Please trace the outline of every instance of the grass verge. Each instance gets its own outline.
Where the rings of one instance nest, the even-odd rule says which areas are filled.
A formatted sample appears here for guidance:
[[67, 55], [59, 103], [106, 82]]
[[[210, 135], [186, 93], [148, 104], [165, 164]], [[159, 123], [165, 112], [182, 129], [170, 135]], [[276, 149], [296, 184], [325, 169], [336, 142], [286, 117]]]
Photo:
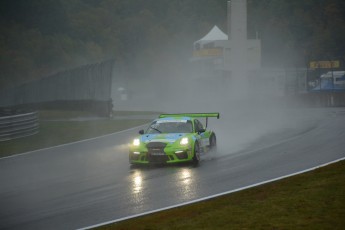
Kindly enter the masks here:
[[137, 229], [135, 230], [162, 229], [344, 229], [345, 223], [345, 160], [313, 171], [261, 186], [227, 195], [206, 201], [161, 212], [116, 223], [98, 228], [99, 229]]
[[[35, 150], [54, 146], [95, 137], [112, 133], [130, 128], [144, 124], [150, 121], [146, 119], [126, 119], [122, 120], [116, 119], [91, 119], [94, 115], [83, 112], [73, 111], [40, 111], [40, 124], [39, 133], [35, 135], [16, 139], [2, 142], [0, 142], [0, 157], [10, 156], [16, 154]], [[128, 112], [119, 112], [121, 115], [126, 114], [126, 116], [137, 115], [137, 112]], [[85, 118], [79, 121], [69, 119], [81, 118]], [[150, 112], [145, 114], [152, 114]]]

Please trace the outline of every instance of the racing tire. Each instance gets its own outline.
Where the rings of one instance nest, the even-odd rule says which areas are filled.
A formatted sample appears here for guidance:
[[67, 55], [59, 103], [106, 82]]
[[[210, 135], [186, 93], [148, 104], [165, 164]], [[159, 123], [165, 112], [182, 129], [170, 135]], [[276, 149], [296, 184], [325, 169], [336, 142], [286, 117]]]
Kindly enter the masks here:
[[194, 165], [198, 165], [200, 161], [200, 148], [198, 142], [196, 142], [194, 146], [194, 152], [192, 160], [193, 164]]
[[210, 147], [210, 151], [212, 154], [216, 154], [217, 152], [217, 144], [216, 135], [214, 134], [212, 134], [210, 138], [210, 144], [209, 149]]

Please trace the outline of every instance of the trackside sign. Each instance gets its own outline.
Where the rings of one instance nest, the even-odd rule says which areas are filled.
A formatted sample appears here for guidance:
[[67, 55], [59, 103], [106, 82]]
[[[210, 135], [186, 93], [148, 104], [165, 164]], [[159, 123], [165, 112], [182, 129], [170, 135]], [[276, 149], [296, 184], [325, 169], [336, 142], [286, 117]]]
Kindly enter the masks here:
[[340, 66], [340, 61], [338, 60], [334, 60], [332, 61], [312, 61], [308, 64], [310, 64], [309, 67], [313, 69], [320, 68], [339, 68]]

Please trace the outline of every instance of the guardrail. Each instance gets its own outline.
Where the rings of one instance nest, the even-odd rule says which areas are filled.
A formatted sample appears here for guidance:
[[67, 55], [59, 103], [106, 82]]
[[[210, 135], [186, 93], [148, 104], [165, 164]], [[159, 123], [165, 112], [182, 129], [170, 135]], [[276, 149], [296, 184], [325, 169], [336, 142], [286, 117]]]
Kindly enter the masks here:
[[37, 134], [39, 130], [38, 116], [38, 112], [29, 112], [25, 113], [17, 114], [12, 115], [0, 116], [0, 141], [4, 141], [14, 139], [31, 135]]

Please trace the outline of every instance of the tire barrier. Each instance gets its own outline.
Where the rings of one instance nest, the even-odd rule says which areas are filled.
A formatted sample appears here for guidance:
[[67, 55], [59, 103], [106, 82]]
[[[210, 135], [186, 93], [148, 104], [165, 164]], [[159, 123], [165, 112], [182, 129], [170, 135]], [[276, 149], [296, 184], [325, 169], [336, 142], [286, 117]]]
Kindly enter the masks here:
[[17, 113], [9, 115], [7, 114], [1, 114], [0, 119], [0, 141], [5, 141], [36, 134], [39, 132], [38, 112], [23, 112], [21, 113]]

